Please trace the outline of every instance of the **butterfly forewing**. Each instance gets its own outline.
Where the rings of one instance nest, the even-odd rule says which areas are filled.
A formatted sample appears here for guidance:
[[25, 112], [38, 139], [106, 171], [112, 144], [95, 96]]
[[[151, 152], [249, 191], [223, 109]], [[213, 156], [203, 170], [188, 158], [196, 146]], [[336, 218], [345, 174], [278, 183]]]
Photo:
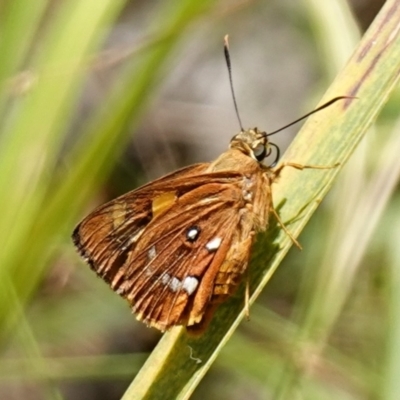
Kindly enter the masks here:
[[[95, 271], [107, 281], [111, 282], [123, 260], [132, 249], [147, 225], [153, 218], [153, 203], [156, 198], [166, 192], [174, 193], [177, 189], [184, 191], [187, 183], [186, 176], [196, 175], [207, 168], [208, 164], [197, 164], [179, 170], [117, 198], [97, 208], [82, 221], [75, 229], [73, 235], [73, 240], [82, 256], [92, 267]], [[191, 185], [197, 185], [192, 180]]]

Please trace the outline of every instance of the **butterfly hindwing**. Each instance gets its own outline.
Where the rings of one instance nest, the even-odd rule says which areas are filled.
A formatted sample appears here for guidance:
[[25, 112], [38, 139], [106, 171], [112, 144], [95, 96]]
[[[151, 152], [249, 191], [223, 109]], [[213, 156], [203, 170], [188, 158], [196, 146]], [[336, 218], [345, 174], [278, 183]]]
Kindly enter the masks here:
[[163, 330], [177, 324], [192, 325], [200, 320], [213, 294], [213, 284], [231, 246], [233, 237], [240, 220], [238, 209], [242, 206], [238, 200], [240, 190], [231, 184], [206, 184], [182, 196], [168, 209], [149, 224], [144, 235], [138, 240], [135, 250], [131, 252], [123, 268], [121, 268], [112, 285], [114, 289], [126, 296], [139, 318], [151, 325]]
[[74, 234], [75, 243], [94, 270], [122, 296], [127, 299], [138, 318], [161, 330], [165, 330], [176, 324], [192, 325], [201, 321], [208, 307], [213, 293], [212, 289], [221, 267], [236, 239], [235, 231], [239, 225], [241, 216], [239, 211], [243, 206], [241, 186], [243, 176], [236, 172], [205, 173], [208, 164], [200, 164], [181, 170], [118, 198], [98, 208], [78, 225]]

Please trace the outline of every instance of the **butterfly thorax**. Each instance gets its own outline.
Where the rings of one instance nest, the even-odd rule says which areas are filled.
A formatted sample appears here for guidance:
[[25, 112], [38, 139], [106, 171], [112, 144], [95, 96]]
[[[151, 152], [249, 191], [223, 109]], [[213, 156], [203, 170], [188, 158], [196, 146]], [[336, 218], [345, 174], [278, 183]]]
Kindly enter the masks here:
[[244, 130], [235, 135], [231, 140], [228, 151], [225, 152], [212, 163], [208, 169], [211, 172], [215, 172], [224, 170], [235, 171], [239, 171], [248, 174], [258, 173], [257, 171], [264, 173], [271, 169], [262, 164], [262, 162], [268, 153], [269, 149], [269, 144], [266, 132], [262, 132], [257, 128], [254, 129]]
[[230, 146], [231, 149], [238, 149], [244, 154], [250, 157], [258, 162], [262, 162], [266, 156], [268, 152], [269, 148], [268, 138], [266, 132], [262, 132], [257, 128], [241, 131], [231, 139]]
[[264, 230], [267, 225], [269, 207], [271, 203], [271, 194], [270, 190], [272, 182], [274, 179], [274, 173], [271, 168], [261, 163], [268, 150], [268, 140], [266, 134], [255, 128], [245, 131], [243, 131], [233, 137], [228, 150], [222, 154], [213, 162], [207, 167], [207, 172], [221, 172], [226, 171], [227, 176], [233, 172], [242, 174], [242, 179], [233, 181], [232, 185], [240, 189], [241, 198], [237, 205], [244, 208], [242, 212], [244, 216], [246, 226], [250, 226], [256, 231]]

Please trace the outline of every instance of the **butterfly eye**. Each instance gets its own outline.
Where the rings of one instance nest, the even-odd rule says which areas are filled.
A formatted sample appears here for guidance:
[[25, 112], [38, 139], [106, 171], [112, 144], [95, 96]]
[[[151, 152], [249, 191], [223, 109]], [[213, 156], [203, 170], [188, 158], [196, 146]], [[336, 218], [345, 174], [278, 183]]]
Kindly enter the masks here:
[[198, 226], [192, 226], [188, 228], [186, 232], [186, 237], [189, 242], [193, 242], [196, 241], [200, 234], [201, 230]]
[[253, 153], [254, 156], [257, 161], [263, 161], [266, 156], [266, 149], [265, 145], [260, 143], [256, 147], [252, 149]]

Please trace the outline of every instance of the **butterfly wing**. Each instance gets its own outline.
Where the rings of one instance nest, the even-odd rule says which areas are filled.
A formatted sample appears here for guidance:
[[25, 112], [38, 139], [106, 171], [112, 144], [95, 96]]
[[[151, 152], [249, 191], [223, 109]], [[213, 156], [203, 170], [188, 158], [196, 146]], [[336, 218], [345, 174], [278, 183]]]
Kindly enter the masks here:
[[153, 217], [153, 200], [166, 193], [174, 193], [176, 188], [183, 191], [187, 190], [185, 185], [189, 176], [201, 174], [207, 168], [208, 164], [198, 164], [184, 168], [125, 194], [97, 208], [78, 224], [73, 233], [72, 239], [80, 254], [100, 276], [108, 282], [112, 281], [113, 277], [125, 260], [127, 251], [131, 251]]
[[233, 171], [207, 173], [208, 164], [200, 164], [183, 169], [118, 198], [98, 208], [78, 225], [74, 232], [74, 241], [81, 253], [100, 276], [108, 282], [114, 290], [127, 299], [139, 319], [163, 331], [175, 325], [192, 325], [200, 323], [214, 302], [226, 297], [236, 286], [239, 278], [246, 265], [253, 234], [242, 227], [252, 227], [248, 220], [251, 216], [242, 195], [243, 175]]

